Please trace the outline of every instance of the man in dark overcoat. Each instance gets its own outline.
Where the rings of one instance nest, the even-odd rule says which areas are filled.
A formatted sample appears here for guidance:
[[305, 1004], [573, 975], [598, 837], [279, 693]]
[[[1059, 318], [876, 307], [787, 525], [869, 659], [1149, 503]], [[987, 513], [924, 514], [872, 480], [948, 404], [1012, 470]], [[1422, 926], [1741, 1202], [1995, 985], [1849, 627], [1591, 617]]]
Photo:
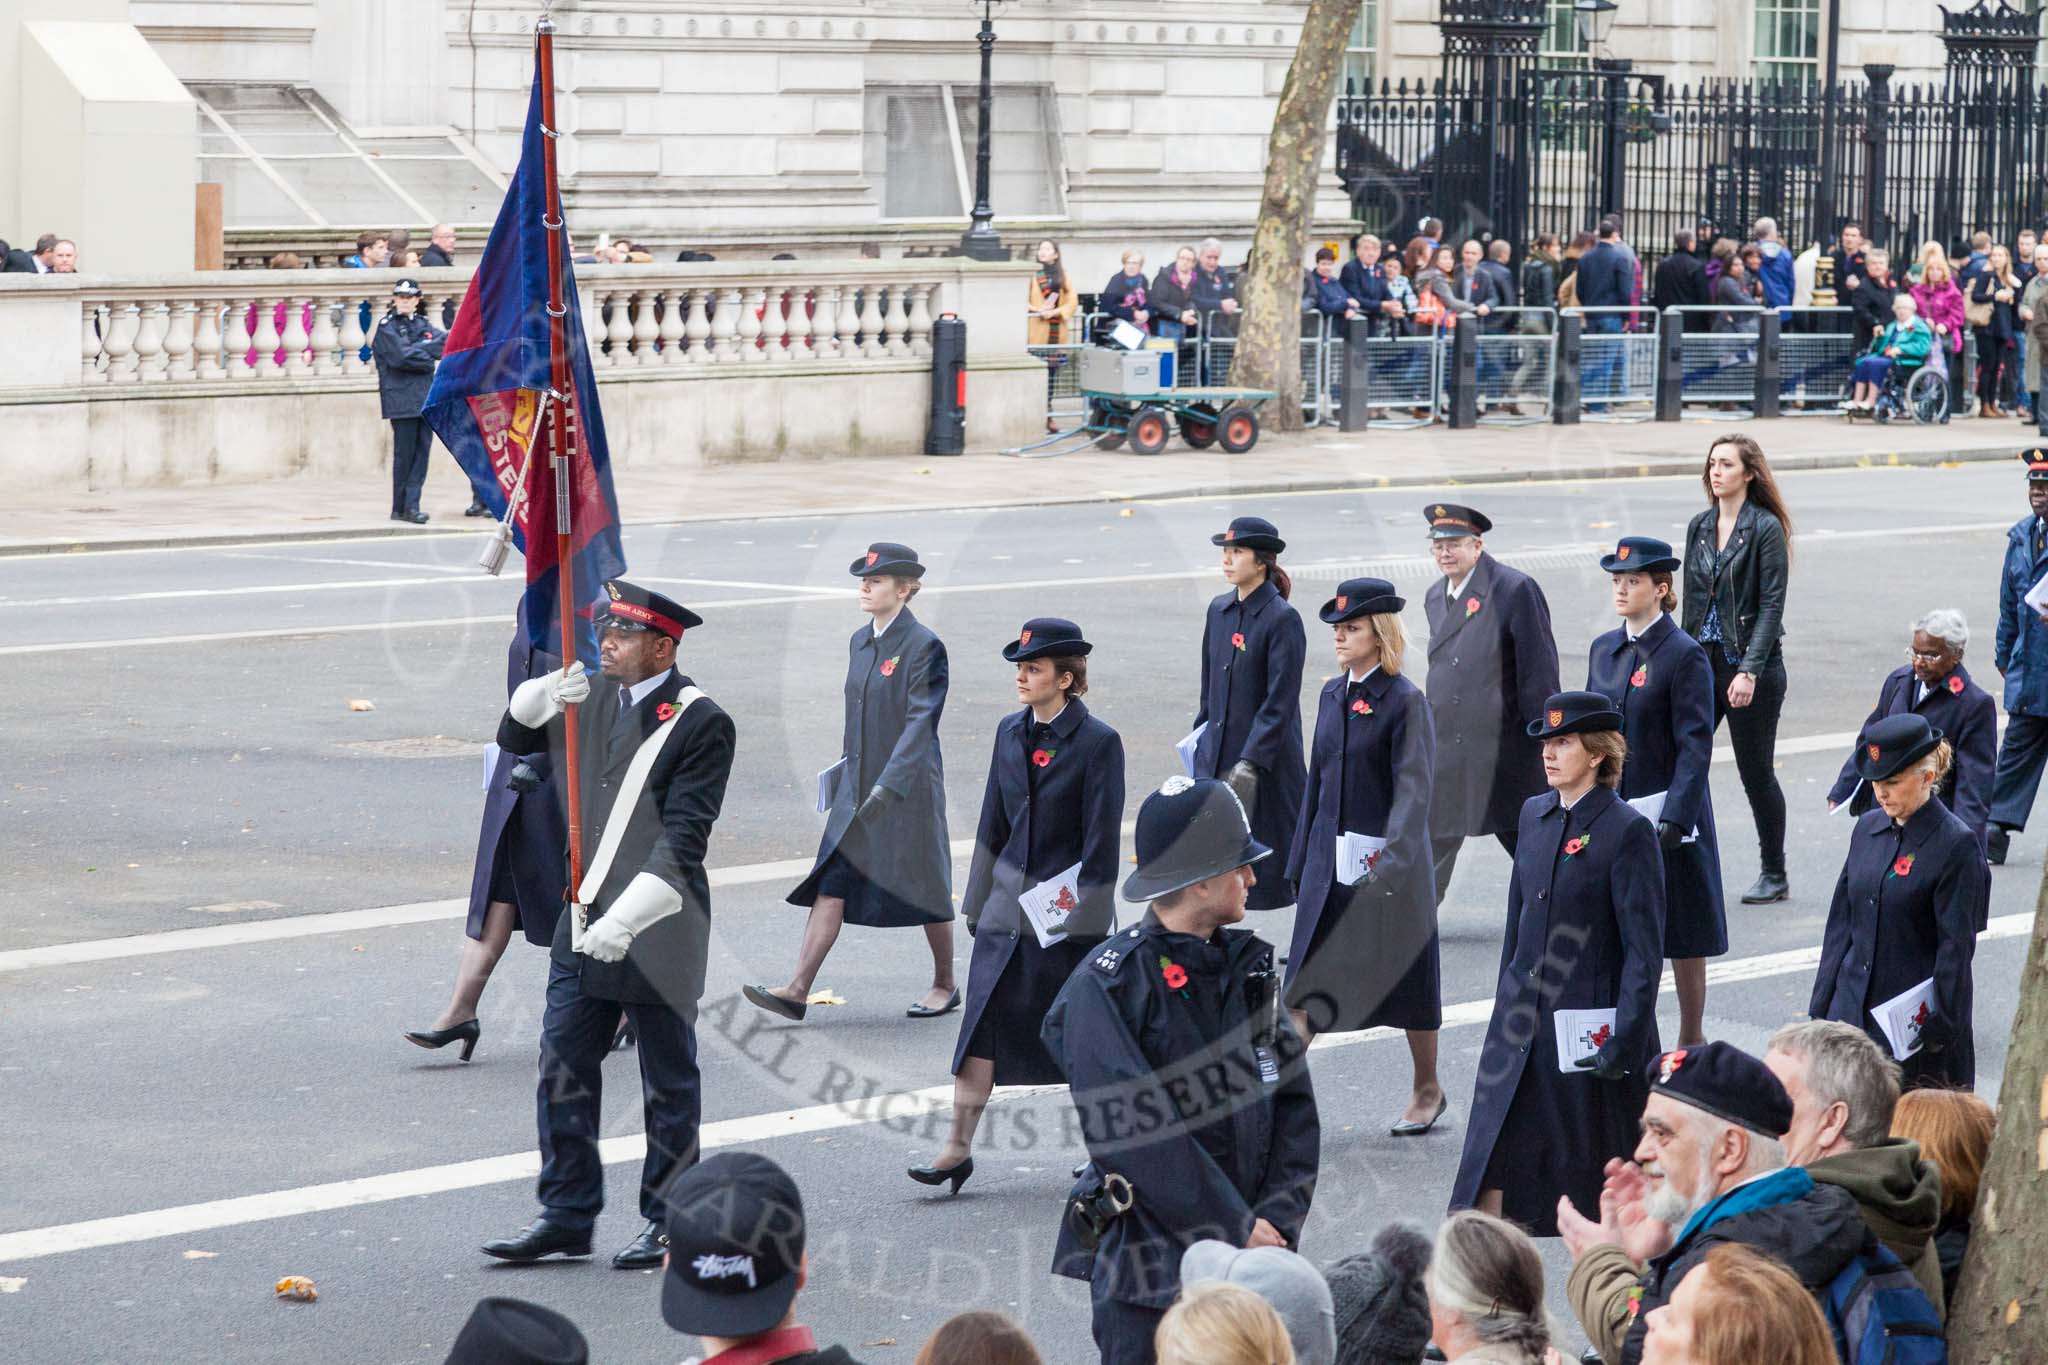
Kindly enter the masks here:
[[378, 378], [381, 415], [392, 424], [393, 436], [391, 520], [423, 524], [429, 519], [419, 506], [434, 434], [421, 414], [447, 337], [418, 312], [421, 292], [416, 280], [401, 279], [394, 285], [392, 311], [378, 324], [371, 349]]
[[1216, 1239], [1235, 1247], [1297, 1247], [1319, 1167], [1319, 1125], [1302, 1042], [1282, 1006], [1271, 946], [1240, 928], [1254, 865], [1272, 851], [1254, 839], [1242, 807], [1225, 783], [1174, 776], [1145, 800], [1136, 823], [1137, 868], [1123, 886], [1124, 900], [1152, 903], [1141, 923], [1110, 938], [1068, 981], [1046, 1017], [1040, 1036], [1067, 1079], [1090, 1159], [1072, 1190], [1055, 1253], [1054, 1274], [1091, 1282], [1094, 1338], [1104, 1365], [1151, 1365], [1156, 1326], [1179, 1292], [1182, 1253], [1197, 1240]]
[[2036, 447], [2024, 452], [2029, 513], [2009, 528], [2000, 579], [1994, 662], [2003, 679], [2003, 704], [2009, 717], [1996, 760], [1987, 834], [1987, 858], [1994, 866], [2004, 863], [2011, 833], [2025, 828], [2048, 756], [2048, 615], [2026, 604], [2024, 595], [2048, 574], [2048, 448]]
[[485, 1244], [484, 1253], [511, 1262], [590, 1254], [592, 1229], [603, 1202], [603, 1170], [598, 1148], [602, 1063], [611, 1048], [622, 1013], [638, 1037], [646, 1138], [639, 1205], [644, 1229], [612, 1262], [618, 1268], [646, 1269], [662, 1263], [665, 1190], [674, 1173], [697, 1160], [700, 1090], [693, 1021], [705, 978], [710, 922], [705, 853], [731, 770], [736, 732], [729, 717], [675, 668], [676, 646], [702, 619], [663, 595], [614, 579], [600, 624], [603, 680], [594, 686], [579, 664], [520, 686], [511, 699], [497, 739], [509, 753], [538, 754], [565, 746], [568, 707], [575, 707], [584, 868], [554, 935], [542, 1030], [537, 1110], [541, 1155], [540, 1216], [519, 1234]]
[[1529, 736], [1525, 725], [1542, 713], [1545, 699], [1559, 690], [1559, 667], [1547, 601], [1534, 579], [1500, 563], [1485, 551], [1483, 538], [1493, 524], [1475, 508], [1436, 502], [1424, 508], [1432, 553], [1444, 577], [1422, 595], [1430, 632], [1426, 689], [1434, 716], [1437, 744], [1431, 820], [1437, 900], [1442, 903], [1465, 838], [1492, 834], [1512, 858], [1522, 803], [1545, 790], [1540, 743]]

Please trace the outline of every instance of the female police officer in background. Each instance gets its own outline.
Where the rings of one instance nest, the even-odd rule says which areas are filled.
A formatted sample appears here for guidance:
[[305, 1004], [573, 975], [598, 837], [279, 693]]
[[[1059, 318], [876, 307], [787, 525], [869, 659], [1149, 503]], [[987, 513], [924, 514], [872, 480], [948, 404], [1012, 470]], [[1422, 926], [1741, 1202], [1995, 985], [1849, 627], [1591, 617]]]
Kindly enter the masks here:
[[1874, 1010], [1930, 979], [1933, 989], [1918, 1023], [1919, 1049], [1901, 1063], [1906, 1084], [1973, 1087], [1975, 1078], [1972, 1020], [1972, 966], [1976, 926], [1984, 921], [1990, 877], [1975, 835], [1933, 795], [1952, 761], [1950, 745], [1920, 714], [1908, 713], [1879, 719], [1863, 728], [1856, 773], [1870, 785], [1878, 807], [1859, 817], [1829, 913], [1809, 1014], [1859, 1026], [1882, 1044], [1890, 1044]]
[[1621, 711], [1628, 756], [1619, 793], [1652, 819], [1662, 851], [1666, 905], [1663, 953], [1671, 960], [1679, 1003], [1679, 1048], [1702, 1044], [1707, 958], [1725, 954], [1728, 944], [1715, 826], [1708, 780], [1714, 733], [1714, 676], [1704, 648], [1678, 628], [1670, 615], [1677, 605], [1671, 579], [1680, 562], [1668, 543], [1647, 537], [1624, 537], [1600, 564], [1612, 576], [1614, 606], [1624, 625], [1593, 640], [1589, 653], [1587, 690], [1602, 694]]
[[[1427, 1132], [1447, 1106], [1436, 1072], [1437, 1034], [1442, 1022], [1439, 954], [1428, 820], [1435, 746], [1433, 718], [1421, 691], [1402, 674], [1407, 637], [1399, 614], [1405, 603], [1385, 579], [1345, 580], [1318, 615], [1333, 628], [1339, 674], [1324, 685], [1319, 698], [1307, 784], [1287, 867], [1299, 900], [1289, 958], [1288, 1003], [1302, 1037], [1387, 1026], [1406, 1029], [1413, 1063], [1413, 1085], [1407, 1110], [1391, 1128], [1400, 1137]], [[1362, 870], [1341, 865], [1348, 834], [1382, 842]]]
[[[1656, 1004], [1663, 953], [1664, 904], [1661, 857], [1651, 823], [1617, 795], [1626, 755], [1622, 714], [1598, 692], [1570, 692], [1552, 696], [1528, 733], [1543, 740], [1543, 763], [1550, 792], [1528, 799], [1521, 813], [1497, 995], [1481, 1057], [1465, 1145], [1450, 1206], [1475, 1207], [1522, 1224], [1533, 1236], [1555, 1236], [1557, 1199], [1566, 1196], [1582, 1209], [1596, 1206], [1607, 1160], [1631, 1156], [1648, 1090], [1644, 1067], [1658, 1051]], [[1612, 1020], [1581, 1018], [1563, 1041], [1580, 1061], [1569, 1075], [1560, 1067], [1559, 1011], [1614, 1011]]]
[[828, 772], [828, 824], [812, 871], [786, 900], [811, 908], [795, 972], [785, 987], [745, 986], [744, 997], [764, 1010], [801, 1021], [815, 977], [844, 923], [881, 928], [923, 926], [933, 960], [932, 987], [906, 1011], [912, 1017], [935, 1017], [958, 1007], [952, 952], [951, 865], [938, 728], [950, 680], [944, 644], [908, 609], [926, 571], [910, 547], [878, 541], [849, 567], [859, 581], [860, 606], [872, 619], [851, 635], [845, 685], [842, 761]]
[[[910, 1178], [926, 1185], [949, 1183], [955, 1193], [973, 1171], [971, 1141], [994, 1085], [1057, 1084], [1065, 1079], [1038, 1036], [1046, 1013], [1071, 973], [1115, 929], [1115, 899], [1124, 793], [1124, 747], [1116, 731], [1092, 715], [1081, 697], [1088, 689], [1086, 660], [1093, 647], [1074, 623], [1057, 617], [1028, 620], [1001, 654], [1016, 667], [1016, 696], [1025, 709], [1008, 714], [998, 725], [962, 909], [974, 945], [961, 1028], [953, 1064], [955, 1090], [952, 1133], [935, 1164], [911, 1168]], [[1019, 897], [1046, 887], [1065, 918], [1065, 937], [1043, 947]]]
[[[1300, 616], [1288, 601], [1292, 581], [1276, 560], [1286, 546], [1272, 523], [1257, 517], [1239, 517], [1211, 540], [1222, 549], [1222, 574], [1233, 589], [1209, 603], [1202, 646], [1201, 697], [1194, 724], [1200, 731], [1192, 765], [1193, 777], [1223, 779], [1239, 797], [1258, 841], [1272, 848], [1291, 848], [1306, 779], [1300, 720], [1300, 693], [1307, 638]], [[1277, 909], [1293, 902], [1294, 892], [1285, 876], [1261, 878], [1250, 893], [1249, 910]]]

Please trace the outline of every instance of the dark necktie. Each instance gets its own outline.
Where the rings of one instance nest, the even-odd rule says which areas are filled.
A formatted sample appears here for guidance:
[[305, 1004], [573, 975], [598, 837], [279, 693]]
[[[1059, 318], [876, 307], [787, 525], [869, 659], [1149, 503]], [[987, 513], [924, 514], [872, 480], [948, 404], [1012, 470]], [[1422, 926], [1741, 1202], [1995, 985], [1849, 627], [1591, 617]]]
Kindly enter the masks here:
[[607, 738], [607, 762], [615, 754], [619, 746], [629, 734], [632, 724], [633, 701], [630, 688], [622, 684], [619, 689], [619, 707]]

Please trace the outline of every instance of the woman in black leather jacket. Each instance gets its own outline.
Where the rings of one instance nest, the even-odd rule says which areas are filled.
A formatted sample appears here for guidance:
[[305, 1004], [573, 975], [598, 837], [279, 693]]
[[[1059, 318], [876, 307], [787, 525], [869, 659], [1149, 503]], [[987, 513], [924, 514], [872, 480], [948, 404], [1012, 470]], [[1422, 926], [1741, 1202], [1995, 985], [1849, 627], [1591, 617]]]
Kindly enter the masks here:
[[1732, 434], [1718, 438], [1710, 448], [1702, 480], [1712, 504], [1690, 521], [1685, 542], [1683, 628], [1706, 648], [1715, 673], [1716, 727], [1726, 717], [1741, 780], [1758, 829], [1761, 875], [1742, 897], [1744, 904], [1765, 904], [1789, 896], [1785, 857], [1786, 804], [1773, 768], [1776, 734], [1786, 689], [1786, 674], [1781, 651], [1789, 562], [1790, 518], [1760, 446], [1748, 436]]

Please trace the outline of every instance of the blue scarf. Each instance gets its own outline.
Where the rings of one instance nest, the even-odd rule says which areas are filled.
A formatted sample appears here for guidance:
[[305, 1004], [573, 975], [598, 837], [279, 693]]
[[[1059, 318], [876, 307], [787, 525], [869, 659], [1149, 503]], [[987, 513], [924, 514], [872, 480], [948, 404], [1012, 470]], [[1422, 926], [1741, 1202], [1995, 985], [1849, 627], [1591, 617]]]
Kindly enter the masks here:
[[1674, 1243], [1674, 1247], [1684, 1244], [1695, 1233], [1716, 1222], [1753, 1210], [1796, 1202], [1815, 1188], [1815, 1182], [1805, 1169], [1792, 1165], [1737, 1187], [1711, 1201], [1690, 1219]]

